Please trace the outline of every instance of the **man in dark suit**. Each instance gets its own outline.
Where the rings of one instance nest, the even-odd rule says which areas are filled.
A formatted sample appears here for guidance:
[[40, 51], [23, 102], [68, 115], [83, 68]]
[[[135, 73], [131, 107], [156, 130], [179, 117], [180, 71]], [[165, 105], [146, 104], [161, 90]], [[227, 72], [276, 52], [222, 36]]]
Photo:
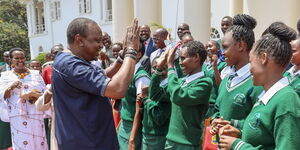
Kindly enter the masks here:
[[5, 63], [4, 65], [0, 66], [0, 72], [8, 71], [11, 70], [10, 66], [10, 62], [9, 51], [5, 51], [3, 54], [3, 59]]
[[153, 40], [150, 35], [151, 35], [151, 31], [149, 26], [147, 25], [143, 25], [141, 26], [140, 27], [140, 41], [144, 44], [145, 48], [145, 52], [143, 58], [141, 59], [141, 63], [145, 70], [150, 74], [151, 74], [151, 66], [150, 57], [152, 53], [153, 52], [157, 49]]
[[140, 28], [140, 38], [141, 42], [143, 42], [145, 46], [145, 55], [149, 57], [150, 57], [152, 52], [153, 52], [158, 48], [156, 48], [152, 38], [150, 37], [151, 33], [151, 31], [148, 25], [142, 25]]

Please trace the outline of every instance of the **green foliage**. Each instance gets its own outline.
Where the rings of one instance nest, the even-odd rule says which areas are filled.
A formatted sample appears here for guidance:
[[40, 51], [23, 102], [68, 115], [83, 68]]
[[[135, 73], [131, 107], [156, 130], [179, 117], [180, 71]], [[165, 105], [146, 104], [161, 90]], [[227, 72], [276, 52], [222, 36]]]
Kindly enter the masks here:
[[0, 0], [0, 53], [0, 58], [2, 59], [3, 52], [15, 47], [19, 47], [25, 50], [27, 59], [29, 60], [30, 59], [29, 48], [29, 43], [27, 27], [26, 9], [25, 5], [21, 4], [18, 0]]
[[39, 61], [40, 61], [41, 64], [44, 64], [46, 62], [45, 55], [46, 57], [46, 53], [40, 53], [35, 59]]

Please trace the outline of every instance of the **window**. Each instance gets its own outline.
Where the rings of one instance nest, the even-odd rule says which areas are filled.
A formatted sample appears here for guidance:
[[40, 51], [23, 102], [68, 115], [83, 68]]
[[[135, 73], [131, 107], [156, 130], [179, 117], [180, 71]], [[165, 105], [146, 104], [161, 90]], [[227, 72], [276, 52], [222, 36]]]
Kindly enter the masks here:
[[91, 0], [79, 0], [79, 13], [82, 14], [91, 13]]
[[59, 20], [61, 17], [61, 12], [60, 1], [54, 1], [56, 2], [52, 2], [50, 5], [51, 15], [51, 19], [52, 21]]
[[34, 13], [35, 17], [33, 18], [35, 18], [34, 22], [35, 26], [35, 34], [40, 34], [45, 32], [45, 25], [44, 10], [44, 6], [43, 2], [39, 2], [35, 1], [34, 4]]
[[40, 46], [38, 48], [39, 53], [43, 52], [43, 48], [44, 47]]
[[211, 39], [219, 39], [220, 37], [220, 35], [217, 29], [213, 28], [211, 28], [211, 36], [210, 34]]
[[102, 19], [101, 17], [102, 22], [107, 23], [112, 21], [112, 0], [102, 0]]

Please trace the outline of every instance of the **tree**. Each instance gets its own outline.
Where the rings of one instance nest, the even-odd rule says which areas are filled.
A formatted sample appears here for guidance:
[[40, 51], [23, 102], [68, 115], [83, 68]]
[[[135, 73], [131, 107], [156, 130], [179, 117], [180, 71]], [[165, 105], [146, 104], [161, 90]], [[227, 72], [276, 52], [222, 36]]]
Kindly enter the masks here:
[[22, 4], [17, 0], [0, 0], [0, 53], [0, 57], [2, 61], [2, 58], [3, 52], [15, 47], [19, 47], [25, 50], [27, 58], [28, 59], [30, 59], [29, 50], [29, 43], [28, 32], [27, 23], [26, 8], [24, 4]]

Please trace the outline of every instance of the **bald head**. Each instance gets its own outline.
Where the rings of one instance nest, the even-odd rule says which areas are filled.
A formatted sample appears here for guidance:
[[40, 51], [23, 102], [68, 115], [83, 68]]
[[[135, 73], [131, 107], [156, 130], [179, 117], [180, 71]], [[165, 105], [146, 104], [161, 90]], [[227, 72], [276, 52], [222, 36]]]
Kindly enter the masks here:
[[187, 43], [191, 41], [194, 41], [194, 39], [192, 35], [190, 34], [185, 34], [182, 38], [182, 40], [183, 44]]
[[161, 48], [161, 49], [165, 47], [164, 40], [166, 40], [168, 36], [168, 32], [167, 30], [163, 28], [160, 28], [156, 30], [155, 31], [153, 34], [153, 40], [155, 44], [156, 48]]
[[145, 24], [145, 25], [140, 26], [140, 40], [144, 42], [145, 41], [146, 41], [150, 38], [151, 32], [150, 27], [149, 26]]
[[177, 33], [180, 40], [182, 40], [183, 34], [184, 36], [183, 31], [184, 31], [188, 30], [189, 32], [189, 25], [185, 23], [181, 23], [178, 27], [177, 29]]
[[161, 38], [166, 39], [168, 35], [168, 31], [167, 30], [163, 28], [158, 28], [160, 29], [155, 30], [155, 34], [156, 32]]

